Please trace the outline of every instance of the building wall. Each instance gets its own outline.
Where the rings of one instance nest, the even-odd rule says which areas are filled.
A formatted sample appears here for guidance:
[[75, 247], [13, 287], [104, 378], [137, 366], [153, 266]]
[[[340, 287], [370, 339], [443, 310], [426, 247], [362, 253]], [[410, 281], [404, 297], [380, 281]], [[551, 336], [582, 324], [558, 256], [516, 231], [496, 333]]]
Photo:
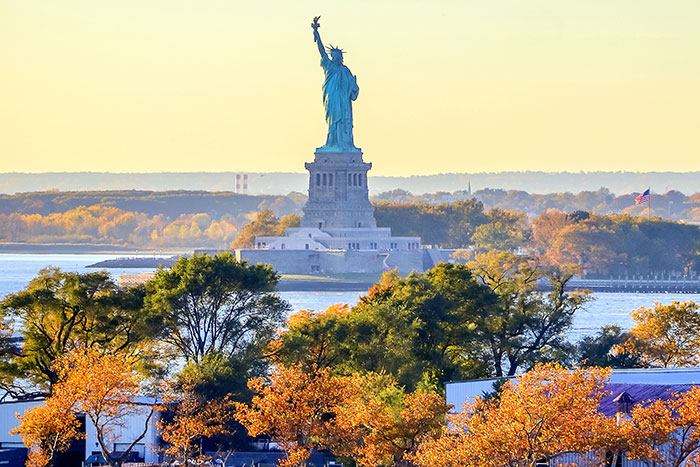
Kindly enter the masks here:
[[397, 268], [401, 273], [420, 272], [424, 271], [423, 260], [424, 251], [420, 250], [408, 251], [390, 251], [386, 252], [374, 251], [356, 251], [352, 250], [342, 251], [274, 250], [254, 249], [236, 251], [237, 259], [246, 260], [252, 264], [261, 263], [271, 264], [278, 273], [285, 274], [301, 274], [322, 273], [331, 274], [354, 273], [372, 273]]
[[[113, 431], [108, 435], [108, 448], [112, 451], [123, 451], [147, 428], [145, 437], [132, 448], [143, 457], [145, 463], [158, 463], [160, 457], [156, 423], [159, 419], [160, 412], [154, 411], [147, 424], [148, 415], [151, 409], [151, 405], [135, 405], [132, 410], [124, 412], [121, 421], [121, 425], [116, 425]], [[90, 420], [86, 417], [86, 456], [100, 452], [96, 428]]]
[[8, 432], [20, 424], [15, 415], [21, 415], [28, 409], [42, 403], [41, 401], [31, 401], [29, 402], [8, 402], [0, 403], [0, 447], [24, 447], [21, 437], [18, 435], [10, 435]]
[[[15, 415], [24, 413], [27, 409], [42, 404], [43, 400], [23, 402], [8, 402], [0, 403], [0, 447], [23, 447], [22, 438], [17, 435], [10, 435], [9, 431], [20, 424]], [[124, 443], [129, 444], [142, 433], [151, 406], [135, 406], [134, 411], [124, 412], [123, 425], [115, 429], [110, 436], [111, 449], [117, 446], [117, 450], [123, 450]], [[142, 454], [146, 463], [157, 463], [159, 459], [157, 429], [156, 425], [160, 412], [155, 412], [149, 421], [146, 436], [139, 443], [136, 450]], [[85, 458], [89, 457], [92, 453], [100, 451], [95, 427], [86, 416], [86, 439]]]

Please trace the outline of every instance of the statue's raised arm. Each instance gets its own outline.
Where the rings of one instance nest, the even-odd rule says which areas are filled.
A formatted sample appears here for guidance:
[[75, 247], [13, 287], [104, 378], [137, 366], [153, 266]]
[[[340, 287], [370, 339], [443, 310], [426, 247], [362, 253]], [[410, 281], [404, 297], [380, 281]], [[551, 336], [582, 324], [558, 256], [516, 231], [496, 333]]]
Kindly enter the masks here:
[[328, 59], [328, 56], [319, 34], [318, 29], [320, 26], [319, 20], [321, 16], [313, 17], [313, 21], [311, 25], [313, 29], [314, 39], [317, 45], [320, 54], [322, 59]]

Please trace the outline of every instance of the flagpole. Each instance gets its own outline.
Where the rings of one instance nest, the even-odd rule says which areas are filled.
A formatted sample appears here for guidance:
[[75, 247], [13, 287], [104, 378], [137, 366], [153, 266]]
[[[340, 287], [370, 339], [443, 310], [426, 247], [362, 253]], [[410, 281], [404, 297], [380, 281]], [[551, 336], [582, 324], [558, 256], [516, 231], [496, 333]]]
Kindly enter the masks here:
[[648, 208], [648, 217], [650, 220], [651, 216], [651, 190], [649, 187], [649, 191]]

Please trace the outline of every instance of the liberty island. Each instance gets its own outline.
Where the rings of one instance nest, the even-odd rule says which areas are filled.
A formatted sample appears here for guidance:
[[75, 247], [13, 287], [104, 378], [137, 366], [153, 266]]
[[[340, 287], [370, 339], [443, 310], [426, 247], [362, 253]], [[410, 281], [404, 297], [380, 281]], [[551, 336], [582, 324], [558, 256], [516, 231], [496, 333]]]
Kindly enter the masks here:
[[374, 273], [396, 268], [403, 273], [424, 271], [450, 258], [446, 250], [424, 248], [419, 237], [393, 237], [389, 228], [377, 227], [373, 207], [369, 200], [367, 174], [373, 164], [363, 161], [363, 151], [355, 145], [353, 134], [353, 103], [360, 93], [356, 77], [344, 63], [342, 48], [331, 46], [326, 50], [319, 32], [320, 24], [317, 17], [312, 22], [313, 38], [321, 58], [320, 63], [325, 75], [322, 90], [325, 117], [328, 127], [325, 145], [316, 148], [314, 160], [304, 165], [309, 173], [308, 197], [300, 227], [287, 229], [285, 237], [263, 236], [255, 238], [255, 248], [236, 250], [236, 257], [254, 263], [269, 263], [280, 273], [292, 274], [327, 273], [331, 274], [354, 273]]

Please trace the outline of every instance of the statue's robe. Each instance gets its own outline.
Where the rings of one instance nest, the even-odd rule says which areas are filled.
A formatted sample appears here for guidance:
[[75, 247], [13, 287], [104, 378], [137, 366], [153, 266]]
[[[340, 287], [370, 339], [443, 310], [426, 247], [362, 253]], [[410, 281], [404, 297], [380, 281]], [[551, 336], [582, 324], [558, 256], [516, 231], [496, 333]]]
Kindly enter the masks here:
[[326, 120], [328, 124], [328, 134], [325, 146], [319, 149], [330, 151], [359, 151], [354, 145], [353, 136], [353, 126], [352, 103], [358, 96], [359, 90], [356, 79], [347, 66], [337, 63], [327, 57], [322, 57], [321, 64], [325, 73], [325, 80], [323, 86], [323, 96], [326, 113]]

